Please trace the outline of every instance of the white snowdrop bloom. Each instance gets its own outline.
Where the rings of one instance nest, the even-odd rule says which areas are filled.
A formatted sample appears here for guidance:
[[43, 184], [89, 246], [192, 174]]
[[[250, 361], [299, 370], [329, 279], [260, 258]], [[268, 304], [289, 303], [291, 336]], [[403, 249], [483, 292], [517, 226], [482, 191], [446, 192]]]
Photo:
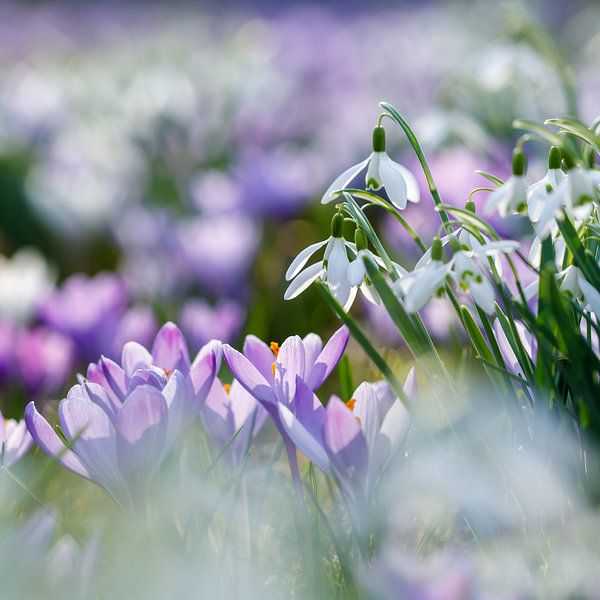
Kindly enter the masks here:
[[564, 210], [568, 217], [575, 221], [576, 226], [589, 217], [593, 208], [593, 203], [599, 199], [598, 186], [600, 182], [600, 172], [579, 167], [574, 167], [567, 172], [555, 192], [549, 194], [541, 212], [536, 227], [537, 234], [542, 240], [554, 233], [558, 228], [556, 221], [559, 211]]
[[581, 298], [582, 292], [579, 282], [581, 274], [578, 268], [573, 265], [570, 265], [559, 275], [563, 277], [559, 287], [568, 295], [574, 298]]
[[532, 223], [539, 221], [545, 206], [550, 197], [559, 187], [566, 177], [565, 173], [561, 169], [561, 152], [558, 147], [554, 146], [550, 149], [548, 161], [548, 170], [543, 178], [529, 186], [527, 190], [527, 196], [528, 212], [529, 218]]
[[503, 218], [513, 213], [522, 214], [526, 212], [527, 208], [527, 186], [525, 177], [526, 163], [525, 154], [518, 148], [513, 151], [513, 173], [504, 184], [492, 192], [488, 198], [484, 207], [484, 214], [490, 214], [496, 211]]
[[600, 318], [600, 292], [586, 280], [583, 274], [579, 273], [578, 283], [582, 293], [584, 302], [587, 309], [594, 313], [597, 319]]
[[407, 168], [391, 159], [385, 151], [385, 130], [381, 127], [375, 127], [373, 134], [373, 151], [367, 159], [351, 167], [342, 173], [330, 186], [323, 196], [321, 202], [325, 204], [333, 201], [337, 196], [336, 192], [346, 188], [361, 171], [366, 168], [365, 185], [367, 190], [379, 190], [383, 187], [391, 203], [400, 210], [406, 209], [407, 201], [419, 202], [420, 196], [418, 184], [414, 176]]
[[[343, 215], [337, 213], [332, 220], [332, 232], [330, 237], [323, 241], [312, 244], [300, 252], [292, 262], [285, 275], [286, 280], [291, 282], [284, 294], [284, 299], [289, 300], [298, 296], [317, 280], [325, 281], [331, 293], [347, 312], [355, 299], [357, 291], [356, 286], [352, 285], [348, 277], [348, 270], [350, 263], [348, 256], [348, 249], [354, 252], [354, 245], [347, 242], [342, 235]], [[312, 256], [322, 247], [325, 247], [323, 259], [305, 268], [305, 266]]]
[[11, 258], [0, 255], [0, 319], [5, 319], [13, 322], [24, 323], [32, 317], [39, 303], [53, 288], [55, 277], [53, 272], [42, 255], [34, 249], [24, 248], [16, 252]]
[[495, 294], [494, 289], [489, 280], [484, 274], [482, 270], [477, 264], [466, 252], [459, 250], [454, 254], [454, 266], [452, 274], [454, 279], [462, 291], [466, 292], [470, 292], [475, 303], [487, 313], [492, 314], [495, 309]]

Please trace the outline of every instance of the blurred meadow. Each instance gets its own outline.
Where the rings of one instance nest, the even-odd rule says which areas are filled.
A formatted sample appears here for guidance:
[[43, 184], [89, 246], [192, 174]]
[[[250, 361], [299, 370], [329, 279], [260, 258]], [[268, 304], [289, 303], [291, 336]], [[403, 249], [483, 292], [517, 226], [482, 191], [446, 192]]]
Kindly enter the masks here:
[[[483, 180], [475, 171], [480, 168], [502, 178], [509, 176], [515, 117], [536, 120], [571, 113], [587, 122], [597, 116], [600, 93], [600, 5], [594, 2], [283, 2], [65, 3], [7, 1], [0, 3], [0, 407], [4, 416], [20, 419], [30, 399], [54, 416], [58, 401], [100, 355], [119, 360], [122, 344], [133, 339], [148, 348], [163, 322], [174, 321], [183, 330], [193, 355], [213, 337], [236, 346], [248, 334], [281, 342], [289, 335], [316, 332], [328, 338], [339, 323], [315, 288], [286, 303], [284, 270], [303, 247], [328, 237], [332, 212], [318, 201], [336, 175], [367, 155], [380, 100], [390, 101], [414, 126], [446, 203], [462, 207]], [[314, 552], [313, 539], [296, 549], [289, 541], [295, 530], [290, 490], [276, 483], [288, 474], [272, 425], [260, 433], [263, 443], [248, 457], [245, 481], [229, 482], [228, 475], [240, 466], [213, 463], [216, 454], [205, 434], [183, 448], [184, 465], [172, 463], [157, 488], [155, 514], [124, 515], [100, 489], [61, 470], [37, 449], [1, 479], [0, 561], [7, 597], [241, 597], [315, 598], [354, 596], [336, 584], [344, 562], [333, 558], [321, 575], [298, 572], [293, 552]], [[479, 524], [484, 579], [505, 598], [538, 597], [540, 588], [556, 594], [563, 570], [581, 582], [580, 593], [599, 597], [588, 577], [599, 561], [581, 540], [600, 527], [589, 509], [573, 510], [578, 486], [561, 472], [542, 475], [545, 461], [516, 468], [500, 426], [485, 438], [506, 462], [497, 469], [539, 491], [539, 496], [514, 497], [520, 520], [482, 482], [489, 470], [475, 425], [463, 424], [476, 466], [464, 473], [460, 447], [450, 435], [434, 446], [421, 431], [409, 456], [409, 469], [386, 488], [384, 502], [408, 507], [382, 535], [384, 551], [375, 566], [377, 577], [354, 573], [357, 584], [369, 598], [450, 598], [389, 593], [398, 588], [397, 539], [411, 540], [433, 513], [438, 525], [421, 549], [434, 562], [426, 544], [449, 544], [445, 528], [453, 510]], [[522, 499], [543, 505], [545, 485], [559, 489], [565, 505], [544, 507], [549, 526], [540, 533], [540, 545], [565, 533], [557, 524], [573, 523], [579, 541], [560, 542], [571, 554], [555, 561], [556, 577], [539, 588], [532, 577], [524, 594], [516, 596], [499, 574], [502, 568], [517, 582], [530, 549], [518, 541], [523, 529], [539, 526]], [[434, 298], [421, 314], [447, 363], [463, 370], [456, 378], [476, 376], [484, 369], [466, 353], [464, 336], [448, 304]], [[353, 312], [403, 381], [411, 366], [404, 345], [383, 308], [360, 301]], [[420, 256], [411, 238], [391, 216], [372, 216], [398, 263], [407, 266]], [[432, 202], [422, 201], [403, 213], [420, 235], [429, 240], [439, 227]], [[388, 136], [389, 152], [415, 173], [424, 197], [428, 186], [406, 141], [396, 132]], [[352, 340], [347, 353], [356, 383], [379, 375]], [[451, 509], [426, 473], [446, 470], [457, 475]], [[529, 245], [531, 236], [519, 219], [491, 220], [500, 232]], [[339, 510], [329, 481], [302, 462], [330, 512]], [[539, 177], [545, 172], [546, 154], [533, 143], [528, 170]], [[439, 407], [433, 402], [420, 408], [430, 433], [438, 431]], [[476, 393], [445, 412], [466, 414], [478, 400]], [[10, 556], [16, 547], [30, 557], [31, 573]], [[228, 494], [231, 484], [246, 500], [246, 515]], [[181, 472], [198, 467], [203, 476], [182, 481]], [[451, 550], [452, 563], [469, 572], [459, 551]], [[563, 461], [578, 453], [569, 437]], [[335, 372], [325, 390], [339, 388]], [[487, 198], [484, 192], [473, 197], [479, 208]], [[335, 546], [334, 534], [317, 543]], [[81, 573], [76, 582], [62, 571]]]

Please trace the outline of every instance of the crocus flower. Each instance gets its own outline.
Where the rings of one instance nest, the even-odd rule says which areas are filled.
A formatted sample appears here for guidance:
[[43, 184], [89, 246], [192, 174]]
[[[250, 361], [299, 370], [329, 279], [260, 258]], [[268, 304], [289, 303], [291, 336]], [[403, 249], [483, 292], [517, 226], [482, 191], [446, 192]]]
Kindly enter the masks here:
[[144, 493], [162, 461], [192, 417], [196, 415], [214, 380], [218, 359], [216, 346], [205, 347], [191, 365], [184, 340], [175, 325], [167, 323], [158, 334], [151, 353], [135, 342], [128, 342], [123, 348], [121, 366], [103, 357], [97, 365], [89, 365], [88, 378], [73, 387], [59, 405], [58, 413], [61, 429], [70, 447], [66, 446], [47, 420], [37, 410], [33, 401], [28, 404], [25, 414], [28, 429], [35, 440], [46, 453], [55, 457], [62, 466], [98, 484], [122, 504], [130, 504]]
[[389, 199], [396, 208], [403, 210], [407, 204], [407, 200], [414, 202], [419, 202], [420, 198], [419, 188], [416, 179], [407, 168], [391, 160], [386, 151], [385, 130], [381, 127], [375, 127], [373, 134], [373, 151], [367, 159], [349, 168], [336, 178], [323, 196], [321, 202], [325, 204], [333, 201], [337, 196], [336, 192], [345, 189], [360, 172], [366, 167], [365, 184], [367, 190], [377, 190], [384, 188]]
[[[331, 397], [325, 409], [316, 396], [302, 381], [298, 380], [296, 386], [296, 394], [293, 406], [279, 404], [278, 409], [281, 421], [287, 433], [299, 449], [319, 468], [328, 475], [335, 475], [344, 493], [354, 501], [363, 504], [368, 501], [382, 471], [398, 449], [409, 427], [410, 419], [407, 409], [394, 395], [390, 386], [383, 381], [376, 384], [363, 383], [356, 389], [349, 402], [344, 403], [336, 396]], [[416, 382], [414, 370], [410, 371], [404, 387], [407, 396], [414, 401], [416, 394]]]
[[[497, 318], [494, 322], [494, 334], [507, 369], [513, 374], [524, 378], [525, 376], [519, 360], [504, 331], [499, 320]], [[537, 345], [535, 337], [526, 328], [520, 321], [516, 321], [515, 324], [520, 343], [532, 362], [535, 358]]]
[[32, 444], [33, 440], [28, 430], [24, 420], [17, 421], [14, 419], [5, 419], [0, 411], [0, 430], [1, 456], [1, 462], [3, 467], [9, 468], [15, 463], [28, 451]]
[[286, 339], [281, 346], [273, 342], [268, 346], [259, 339], [251, 335], [246, 337], [242, 354], [227, 344], [223, 345], [223, 356], [234, 377], [263, 407], [269, 415], [282, 436], [287, 450], [295, 485], [299, 488], [299, 478], [294, 446], [281, 422], [278, 406], [282, 404], [292, 408], [295, 401], [297, 381], [314, 391], [319, 388], [335, 367], [343, 354], [349, 338], [349, 333], [347, 327], [340, 327], [324, 346], [320, 337], [312, 332], [303, 339], [298, 336], [293, 336]]
[[209, 435], [213, 440], [217, 448], [222, 449], [229, 443], [226, 453], [227, 460], [233, 465], [237, 465], [247, 451], [252, 438], [258, 433], [268, 416], [265, 410], [247, 390], [236, 380], [231, 384], [223, 384], [217, 377], [201, 409], [202, 420]]

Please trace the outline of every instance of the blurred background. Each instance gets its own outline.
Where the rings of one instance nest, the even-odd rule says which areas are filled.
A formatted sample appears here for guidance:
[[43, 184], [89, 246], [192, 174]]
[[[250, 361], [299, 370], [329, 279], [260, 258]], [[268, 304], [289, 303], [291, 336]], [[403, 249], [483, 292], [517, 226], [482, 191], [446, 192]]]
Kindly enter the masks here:
[[[474, 171], [479, 168], [505, 177], [515, 134], [510, 125], [515, 116], [541, 120], [570, 113], [589, 121], [599, 113], [600, 71], [600, 5], [584, 1], [524, 3], [474, 2], [200, 3], [56, 3], [1, 2], [0, 7], [0, 397], [4, 412], [21, 414], [25, 400], [59, 397], [77, 370], [101, 354], [114, 357], [128, 338], [149, 344], [159, 324], [168, 319], [178, 322], [195, 350], [213, 336], [235, 344], [246, 331], [275, 341], [293, 333], [328, 332], [336, 323], [314, 290], [291, 302], [283, 303], [285, 267], [301, 248], [328, 235], [331, 208], [319, 205], [320, 195], [341, 171], [367, 156], [380, 100], [390, 101], [412, 123], [424, 147], [444, 201], [463, 206], [471, 190], [484, 182]], [[381, 232], [400, 262], [409, 267], [418, 255], [413, 243], [394, 222], [381, 218]], [[446, 304], [431, 302], [424, 316], [433, 333], [448, 346], [459, 343]], [[409, 222], [428, 241], [438, 226], [430, 197], [423, 188], [422, 202], [406, 211]], [[401, 341], [389, 336], [385, 316], [368, 305], [355, 309], [381, 344], [395, 349]], [[388, 129], [389, 152], [420, 176], [417, 164], [399, 130]], [[511, 236], [526, 235], [519, 220], [500, 225]], [[545, 172], [545, 156], [534, 157], [531, 171]]]

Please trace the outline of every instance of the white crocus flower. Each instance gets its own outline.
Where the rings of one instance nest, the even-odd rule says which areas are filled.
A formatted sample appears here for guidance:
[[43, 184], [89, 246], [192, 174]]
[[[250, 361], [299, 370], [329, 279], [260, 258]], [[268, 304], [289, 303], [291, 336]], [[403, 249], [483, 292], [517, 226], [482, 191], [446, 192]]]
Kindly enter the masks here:
[[491, 193], [486, 202], [484, 209], [484, 214], [489, 214], [497, 211], [499, 215], [503, 218], [513, 213], [522, 214], [527, 210], [527, 186], [525, 178], [526, 161], [523, 151], [517, 148], [513, 153], [513, 173], [505, 183]]
[[42, 255], [34, 249], [25, 248], [18, 251], [10, 258], [0, 255], [0, 318], [15, 322], [23, 323], [28, 321], [32, 316], [40, 302], [49, 294], [53, 287], [55, 276]]
[[[331, 293], [347, 312], [355, 299], [357, 288], [350, 283], [348, 276], [348, 270], [350, 263], [348, 256], [348, 249], [354, 252], [354, 247], [345, 240], [342, 235], [343, 215], [337, 213], [332, 220], [332, 233], [330, 237], [323, 241], [312, 244], [300, 252], [290, 265], [285, 276], [286, 280], [291, 282], [284, 294], [284, 300], [290, 300], [296, 297], [306, 290], [312, 283], [319, 279], [326, 282]], [[323, 259], [312, 265], [305, 267], [310, 258], [322, 247], [325, 247]]]
[[367, 159], [351, 167], [342, 173], [331, 185], [323, 196], [321, 202], [325, 204], [333, 201], [337, 196], [336, 192], [345, 189], [360, 172], [366, 167], [365, 184], [367, 190], [377, 190], [384, 188], [391, 203], [400, 210], [406, 208], [407, 200], [414, 202], [419, 202], [420, 198], [419, 188], [416, 179], [408, 169], [392, 160], [385, 151], [385, 132], [383, 128], [375, 127], [373, 134], [373, 151]]

